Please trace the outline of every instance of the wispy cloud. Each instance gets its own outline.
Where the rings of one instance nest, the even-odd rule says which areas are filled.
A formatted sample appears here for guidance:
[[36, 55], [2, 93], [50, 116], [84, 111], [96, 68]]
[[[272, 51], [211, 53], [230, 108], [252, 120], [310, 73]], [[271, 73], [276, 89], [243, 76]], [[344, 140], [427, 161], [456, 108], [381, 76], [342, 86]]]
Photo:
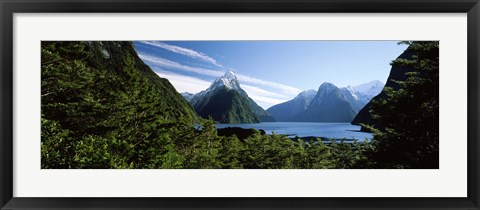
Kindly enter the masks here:
[[141, 43], [153, 46], [167, 50], [176, 53], [192, 58], [206, 62], [207, 62], [216, 66], [220, 67], [224, 67], [220, 64], [214, 59], [201, 52], [200, 52], [190, 49], [178, 46], [172, 45], [157, 41], [140, 41], [140, 44]]
[[249, 97], [253, 99], [256, 103], [264, 109], [266, 110], [272, 106], [278, 104], [279, 104], [284, 102], [288, 100], [285, 100], [277, 99], [263, 96], [259, 95], [251, 94], [249, 94]]
[[162, 67], [176, 69], [199, 74], [204, 75], [215, 77], [219, 77], [223, 75], [225, 71], [214, 70], [196, 67], [187, 66], [170, 60], [151, 55], [142, 53], [139, 52], [138, 54], [141, 59], [146, 62], [155, 65]]
[[241, 88], [243, 89], [250, 95], [249, 93], [258, 94], [256, 95], [261, 95], [274, 98], [281, 99], [290, 99], [291, 97], [286, 95], [280, 94], [263, 89], [254, 86], [243, 84], [241, 84]]
[[263, 108], [266, 109], [274, 105], [285, 102], [292, 98], [293, 97], [279, 94], [273, 92], [249, 85], [241, 84], [242, 89], [244, 89], [247, 93], [250, 98], [251, 98], [259, 105]]
[[195, 77], [192, 77], [178, 74], [162, 70], [158, 68], [154, 68], [154, 70], [158, 76], [163, 77], [161, 78], [166, 78], [170, 81], [177, 91], [181, 93], [182, 92], [197, 93], [208, 88], [212, 82], [213, 81], [210, 81], [199, 79]]
[[293, 94], [297, 94], [303, 91], [297, 88], [282, 84], [264, 80], [245, 75], [241, 74], [237, 74], [237, 77], [240, 81], [248, 83], [260, 85], [269, 87], [277, 89], [282, 91], [282, 93], [289, 94], [289, 95]]

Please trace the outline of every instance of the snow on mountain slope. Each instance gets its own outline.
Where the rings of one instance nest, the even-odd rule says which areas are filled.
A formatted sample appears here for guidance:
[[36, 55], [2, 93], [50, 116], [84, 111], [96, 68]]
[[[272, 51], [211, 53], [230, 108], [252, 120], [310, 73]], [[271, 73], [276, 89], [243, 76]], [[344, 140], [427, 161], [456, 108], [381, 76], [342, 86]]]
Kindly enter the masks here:
[[369, 100], [379, 94], [382, 90], [384, 86], [384, 84], [383, 83], [377, 80], [375, 80], [370, 82], [356, 86], [352, 87], [353, 92], [358, 95], [362, 95], [365, 97], [369, 98]]
[[227, 89], [240, 90], [244, 92], [241, 88], [237, 78], [233, 72], [231, 71], [227, 71], [223, 76], [216, 79], [210, 86], [207, 90], [207, 91], [211, 91], [217, 89], [217, 88], [226, 87]]

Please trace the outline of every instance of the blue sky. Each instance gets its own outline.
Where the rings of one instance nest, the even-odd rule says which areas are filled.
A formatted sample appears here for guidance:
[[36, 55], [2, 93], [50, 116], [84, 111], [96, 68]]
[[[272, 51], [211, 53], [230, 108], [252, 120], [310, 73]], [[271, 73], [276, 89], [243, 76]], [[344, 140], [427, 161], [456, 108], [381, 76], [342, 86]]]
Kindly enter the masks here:
[[239, 80], [241, 86], [253, 100], [265, 109], [273, 105], [284, 102], [293, 98], [303, 90], [316, 89], [324, 82], [330, 82], [339, 87], [354, 86], [366, 83], [375, 80], [379, 80], [385, 83], [390, 71], [390, 62], [403, 52], [407, 46], [397, 44], [398, 41], [135, 41], [135, 46], [140, 58], [160, 76], [168, 79], [179, 92], [185, 92], [196, 93], [206, 89], [217, 77], [221, 76], [227, 71], [233, 71]]

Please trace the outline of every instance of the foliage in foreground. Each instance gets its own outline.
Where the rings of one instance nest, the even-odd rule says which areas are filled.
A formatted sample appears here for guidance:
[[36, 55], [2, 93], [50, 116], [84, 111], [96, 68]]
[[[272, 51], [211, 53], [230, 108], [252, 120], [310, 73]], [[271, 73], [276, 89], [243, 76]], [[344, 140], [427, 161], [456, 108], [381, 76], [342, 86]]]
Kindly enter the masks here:
[[173, 124], [156, 127], [159, 131], [158, 137], [142, 143], [117, 138], [109, 136], [86, 135], [81, 138], [76, 138], [72, 136], [70, 131], [60, 128], [59, 123], [42, 119], [42, 168], [178, 168], [213, 169], [310, 169], [333, 168], [350, 168], [363, 167], [368, 161], [364, 158], [363, 153], [373, 148], [369, 142], [361, 143], [339, 143], [334, 141], [325, 143], [321, 141], [304, 142], [300, 140], [294, 141], [282, 135], [267, 135], [257, 132], [242, 140], [235, 136], [227, 137], [218, 135], [213, 121], [207, 119], [203, 124], [202, 129], [196, 129], [189, 124]]
[[403, 81], [393, 81], [400, 87], [397, 89], [387, 87], [383, 90], [387, 97], [372, 100], [371, 114], [375, 125], [366, 127], [374, 132], [374, 144], [376, 149], [365, 154], [371, 162], [373, 168], [439, 168], [439, 41], [423, 41], [421, 42], [404, 42], [409, 45], [406, 51], [413, 54], [413, 59], [398, 58], [392, 62], [392, 66], [413, 70], [406, 73], [407, 79]]

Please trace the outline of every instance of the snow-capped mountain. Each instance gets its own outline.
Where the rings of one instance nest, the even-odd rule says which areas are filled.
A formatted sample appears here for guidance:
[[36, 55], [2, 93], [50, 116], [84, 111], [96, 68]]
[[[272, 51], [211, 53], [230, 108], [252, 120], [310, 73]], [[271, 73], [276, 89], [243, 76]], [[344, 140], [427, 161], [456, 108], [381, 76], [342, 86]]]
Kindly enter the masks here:
[[235, 74], [231, 71], [227, 71], [223, 76], [216, 79], [210, 86], [207, 90], [208, 91], [210, 91], [214, 90], [218, 88], [225, 87], [228, 89], [230, 89], [244, 92], [241, 88], [237, 78]]
[[195, 108], [196, 103], [197, 104], [201, 101], [203, 101], [207, 99], [214, 93], [218, 90], [224, 90], [222, 89], [231, 90], [235, 90], [242, 94], [243, 95], [247, 95], [247, 93], [241, 88], [237, 78], [235, 74], [231, 71], [228, 71], [222, 76], [218, 78], [205, 90], [193, 95], [189, 101]]
[[374, 97], [378, 95], [382, 90], [384, 86], [384, 85], [381, 81], [375, 80], [370, 82], [356, 86], [348, 86], [344, 89], [347, 89], [352, 95], [352, 96], [358, 100], [364, 100], [369, 101]]
[[222, 76], [216, 79], [207, 89], [192, 96], [190, 102], [200, 116], [206, 118], [211, 117], [218, 122], [227, 123], [254, 123], [264, 121], [274, 121], [273, 117], [255, 103], [241, 87], [237, 78], [233, 72], [229, 71]]
[[357, 95], [358, 94], [371, 98], [370, 99], [378, 95], [382, 90], [384, 86], [384, 85], [381, 81], [375, 80], [370, 82], [356, 86], [353, 87], [353, 89]]
[[375, 96], [382, 91], [383, 85], [380, 81], [374, 81], [356, 86], [350, 86], [342, 88], [338, 88], [333, 84], [325, 82], [320, 86], [318, 91], [312, 90], [304, 91], [291, 100], [271, 107], [267, 111], [273, 115], [277, 121], [298, 122], [310, 121], [317, 122], [346, 122], [354, 118], [357, 113]]
[[348, 86], [340, 89], [346, 98], [352, 106], [357, 112], [363, 108], [371, 99], [379, 94], [382, 90], [384, 86], [384, 84], [377, 80], [375, 80], [370, 82], [356, 86]]

